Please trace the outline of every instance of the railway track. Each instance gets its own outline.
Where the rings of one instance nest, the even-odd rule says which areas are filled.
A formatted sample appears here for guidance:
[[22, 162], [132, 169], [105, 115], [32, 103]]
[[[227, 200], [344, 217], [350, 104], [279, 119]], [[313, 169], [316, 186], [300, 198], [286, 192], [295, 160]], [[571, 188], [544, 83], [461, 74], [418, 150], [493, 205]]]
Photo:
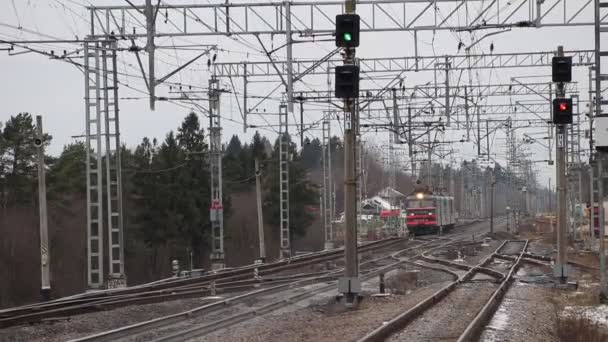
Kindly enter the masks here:
[[[200, 307], [193, 310], [108, 331], [74, 340], [72, 342], [132, 341], [144, 340], [158, 342], [185, 341], [192, 338], [205, 335], [230, 326], [290, 305], [294, 303], [328, 291], [334, 290], [336, 286], [334, 281], [342, 274], [343, 270], [339, 269], [321, 276], [298, 280], [291, 283], [252, 292]], [[361, 263], [361, 277], [363, 281], [371, 279], [379, 274], [396, 268], [406, 260], [418, 258], [425, 250], [439, 246], [445, 246], [459, 242], [452, 238], [436, 238], [426, 241], [417, 241], [417, 244]]]
[[[0, 327], [30, 323], [63, 321], [83, 313], [109, 310], [124, 306], [159, 302], [187, 298], [199, 298], [208, 304], [181, 314], [173, 315], [174, 323], [184, 319], [184, 315], [193, 316], [214, 311], [214, 308], [229, 307], [236, 303], [249, 300], [256, 296], [286, 290], [292, 290], [298, 287], [308, 286], [314, 289], [311, 284], [335, 281], [342, 271], [338, 268], [344, 250], [339, 249], [308, 254], [270, 264], [246, 266], [205, 275], [195, 278], [163, 280], [126, 289], [100, 291], [73, 296], [44, 303], [25, 306], [0, 311]], [[448, 244], [459, 244], [478, 228], [475, 222], [461, 226], [464, 232], [452, 232], [443, 236], [424, 236], [411, 240], [399, 238], [392, 238], [359, 245], [359, 253], [363, 256], [361, 266], [362, 274], [372, 277], [380, 272], [384, 272], [416, 258], [429, 249]], [[150, 325], [143, 325], [144, 329], [153, 329], [155, 324], [163, 325], [171, 324], [171, 317], [164, 316]], [[262, 310], [248, 310], [261, 314], [265, 310], [289, 305], [300, 296]], [[331, 265], [330, 269], [319, 271], [319, 268], [308, 266], [322, 264]], [[253, 279], [254, 268], [258, 268], [261, 278]], [[307, 294], [302, 294], [303, 298], [316, 295], [314, 291]], [[223, 297], [207, 296], [213, 293], [223, 294]], [[111, 334], [107, 341], [114, 341], [116, 335]], [[331, 290], [335, 289], [335, 283], [327, 286]], [[403, 241], [409, 245], [404, 250]], [[104, 329], [114, 328], [112, 324]], [[450, 272], [439, 268], [435, 270]], [[214, 292], [210, 290], [213, 283]], [[137, 322], [136, 318], [130, 322]], [[433, 268], [427, 265], [422, 267]]]
[[[170, 300], [192, 298], [213, 295], [217, 293], [231, 293], [247, 291], [259, 287], [269, 287], [315, 276], [320, 276], [320, 272], [285, 275], [281, 275], [282, 272], [290, 272], [307, 266], [337, 259], [343, 255], [343, 249], [336, 249], [296, 257], [267, 264], [247, 266], [192, 278], [177, 278], [124, 289], [110, 290], [94, 292], [48, 302], [19, 307], [0, 311], [0, 328], [23, 324], [32, 324], [55, 318], [63, 318], [81, 314], [105, 310], [109, 310], [130, 305], [155, 303]], [[401, 238], [391, 238], [383, 240], [376, 241], [359, 246], [359, 253], [370, 253], [391, 247], [406, 240]], [[257, 267], [259, 278], [254, 278], [254, 271]]]
[[[458, 267], [449, 262], [442, 265], [453, 272], [459, 274], [458, 279], [445, 286], [415, 306], [397, 316], [360, 339], [359, 342], [383, 341], [387, 340], [394, 341], [426, 341], [449, 340], [461, 342], [474, 341], [480, 334], [484, 326], [493, 315], [513, 280], [513, 276], [520, 265], [528, 244], [527, 240], [504, 241], [493, 253], [476, 265], [466, 269]], [[491, 269], [488, 265], [496, 258], [509, 261], [508, 270], [505, 274]]]

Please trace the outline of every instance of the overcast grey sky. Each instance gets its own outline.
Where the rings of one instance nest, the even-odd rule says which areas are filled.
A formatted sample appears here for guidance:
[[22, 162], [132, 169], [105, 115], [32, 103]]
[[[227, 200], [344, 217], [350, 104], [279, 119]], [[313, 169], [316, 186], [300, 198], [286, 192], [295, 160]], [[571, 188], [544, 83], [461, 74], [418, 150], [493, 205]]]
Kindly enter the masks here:
[[[82, 73], [72, 65], [32, 53], [9, 56], [7, 51], [0, 51], [0, 75], [4, 76], [0, 88], [2, 103], [0, 123], [21, 111], [43, 116], [45, 129], [54, 136], [50, 150], [51, 154], [58, 154], [64, 145], [76, 140], [72, 136], [84, 135], [84, 81]], [[49, 36], [66, 39], [82, 38], [88, 34], [86, 5], [126, 4], [126, 1], [66, 0], [0, 0], [0, 39], [45, 39]], [[156, 111], [149, 110], [147, 99], [142, 94], [122, 86], [120, 92], [120, 100], [122, 141], [132, 148], [145, 136], [162, 139], [169, 130], [176, 128], [189, 110], [189, 104], [182, 107], [158, 101]], [[519, 29], [486, 38], [476, 46], [476, 53], [489, 53], [490, 42], [495, 45], [494, 53], [542, 51], [554, 51], [557, 45], [564, 45], [567, 50], [593, 49], [592, 26], [561, 28]], [[252, 35], [234, 39], [219, 37], [193, 37], [186, 39], [157, 39], [157, 45], [204, 44], [217, 44], [224, 50], [218, 53], [218, 62], [264, 60], [259, 44]], [[361, 46], [357, 51], [358, 57], [414, 56], [413, 34], [409, 32], [362, 33]], [[459, 39], [468, 45], [474, 37], [470, 34], [447, 31], [425, 31], [418, 34], [419, 55], [433, 55], [456, 54]], [[233, 134], [238, 134], [242, 140], [249, 140], [255, 130], [251, 129], [244, 135], [237, 100], [233, 94], [223, 94], [222, 99], [223, 134], [226, 141]], [[550, 68], [522, 68], [518, 69], [494, 69], [481, 71], [475, 76], [481, 84], [509, 83], [510, 78], [516, 76], [547, 75], [532, 81], [549, 81]], [[170, 80], [206, 88], [209, 76], [206, 65], [208, 59], [204, 58]], [[194, 52], [163, 50], [158, 53], [157, 75], [165, 75], [173, 66], [187, 61]], [[335, 48], [333, 42], [317, 42], [294, 45], [295, 58], [319, 58]], [[119, 71], [134, 75], [120, 78], [122, 83], [144, 90], [143, 82], [137, 78], [136, 59], [130, 53], [120, 53]], [[296, 90], [327, 89], [326, 76], [304, 78], [305, 84], [297, 83]], [[433, 73], [429, 72], [405, 73], [405, 85], [412, 86], [432, 81]], [[576, 68], [573, 75], [583, 100], [587, 99], [587, 68]], [[458, 151], [458, 158], [472, 159], [476, 156], [473, 142], [450, 146]], [[33, 44], [29, 46], [48, 51], [72, 50], [78, 48], [79, 44]], [[500, 132], [493, 137], [492, 148], [500, 161], [504, 152], [504, 133]], [[279, 83], [264, 82], [251, 84], [250, 94], [263, 95]], [[277, 124], [276, 116], [250, 115], [249, 122], [260, 125]], [[307, 106], [306, 120], [313, 123], [321, 118], [323, 106]], [[386, 144], [388, 137], [385, 132], [365, 134], [364, 139], [379, 145]], [[547, 150], [538, 145], [531, 145], [532, 159], [548, 159]], [[554, 169], [537, 163], [543, 184], [553, 175]], [[264, 42], [269, 48], [279, 46], [285, 41], [281, 35], [273, 38], [263, 37]], [[260, 106], [261, 111], [277, 112], [279, 102], [275, 99]], [[466, 15], [462, 7], [448, 22], [457, 25], [463, 22]], [[545, 19], [551, 21], [564, 15], [561, 3]], [[581, 12], [579, 19], [592, 21], [592, 8], [588, 7]], [[505, 1], [496, 4], [502, 8], [510, 9], [523, 1]], [[388, 79], [379, 79], [361, 86], [377, 87], [387, 83]], [[446, 140], [459, 139], [465, 132], [450, 132], [446, 136]], [[586, 1], [569, 1], [568, 13]], [[505, 97], [489, 100], [495, 103], [508, 103], [515, 100]], [[334, 122], [332, 126], [333, 133], [340, 135], [340, 123]], [[526, 3], [514, 17], [522, 16], [528, 12]], [[158, 89], [159, 95], [167, 95], [169, 88], [164, 86]], [[310, 130], [306, 135], [320, 137], [320, 130]], [[420, 19], [420, 23], [431, 24], [433, 20], [427, 16]], [[237, 92], [241, 91], [242, 80], [235, 78]], [[192, 2], [169, 0], [162, 3], [176, 4]], [[471, 11], [483, 1], [471, 1]], [[229, 80], [223, 78], [222, 85], [227, 88], [231, 86]], [[283, 48], [276, 53], [280, 58], [286, 56]], [[371, 13], [359, 13], [364, 21]], [[556, 1], [546, 1], [544, 6], [550, 7]], [[274, 127], [263, 132], [272, 136]], [[391, 9], [397, 14], [400, 8], [396, 5]], [[201, 117], [203, 124], [208, 125], [207, 117]], [[477, 39], [485, 32], [475, 32]], [[440, 16], [449, 13], [443, 8]], [[525, 130], [518, 130], [519, 139]], [[171, 14], [170, 19], [179, 20]], [[455, 72], [453, 81], [458, 81]], [[145, 41], [138, 41], [141, 47]], [[200, 104], [207, 108], [206, 102]]]

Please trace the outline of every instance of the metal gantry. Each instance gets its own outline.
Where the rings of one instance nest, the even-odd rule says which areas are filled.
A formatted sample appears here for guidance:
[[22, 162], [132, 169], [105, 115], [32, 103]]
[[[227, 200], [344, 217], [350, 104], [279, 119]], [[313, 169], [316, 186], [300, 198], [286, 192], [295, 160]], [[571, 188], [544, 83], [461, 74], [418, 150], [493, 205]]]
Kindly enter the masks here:
[[280, 238], [281, 258], [286, 258], [291, 256], [290, 224], [289, 183], [290, 139], [288, 129], [288, 108], [287, 104], [283, 103], [279, 107], [279, 168], [280, 202]]
[[223, 204], [222, 159], [223, 155], [221, 138], [220, 109], [220, 97], [219, 80], [213, 76], [209, 81], [209, 123], [210, 145], [209, 157], [210, 169], [211, 200], [210, 217], [212, 232], [212, 251], [211, 255], [212, 269], [217, 270], [225, 267], [224, 258], [224, 229]]
[[[497, 29], [495, 28], [585, 26], [593, 26], [593, 21], [589, 20], [589, 2], [577, 1], [557, 0], [549, 4], [535, 0], [514, 0], [506, 6], [497, 5], [496, 1], [472, 0], [445, 0], [441, 1], [423, 0], [365, 0], [357, 2], [358, 12], [361, 17], [361, 32], [419, 31]], [[159, 29], [153, 33], [155, 37], [236, 35], [259, 34], [286, 34], [289, 29], [303, 37], [324, 34], [332, 34], [335, 29], [335, 16], [344, 12], [345, 4], [344, 0], [328, 0], [330, 1], [272, 2], [227, 2], [212, 4], [202, 3], [180, 4], [160, 4], [154, 8], [180, 20], [162, 25], [158, 24]], [[105, 32], [121, 32], [127, 39], [148, 37], [146, 33], [132, 32], [126, 26], [130, 18], [141, 16], [147, 8], [143, 5], [89, 6], [91, 13], [91, 21]], [[291, 14], [291, 28], [287, 27], [287, 13]], [[94, 37], [103, 36], [101, 32]]]
[[[439, 68], [438, 65], [449, 65], [449, 71], [494, 69], [547, 67], [551, 66], [551, 58], [554, 53], [553, 51], [530, 51], [526, 52], [483, 54], [428, 56], [407, 56], [370, 58], [362, 57], [358, 59], [362, 74], [385, 73], [395, 73], [413, 71], [432, 71], [445, 70], [445, 68]], [[258, 77], [279, 76], [287, 73], [288, 64], [286, 60], [278, 61], [226, 62], [214, 64], [214, 72], [219, 77]], [[293, 71], [296, 75], [296, 79], [300, 79], [304, 75], [325, 75], [343, 62], [339, 59], [331, 59], [321, 63], [316, 59], [298, 59], [292, 61]], [[573, 66], [588, 66], [594, 64], [594, 50], [572, 50], [565, 53], [573, 57]]]
[[[91, 41], [84, 44], [86, 144], [87, 220], [87, 267], [88, 271], [87, 282], [89, 288], [116, 287], [125, 286], [122, 206], [119, 117], [118, 100], [118, 85], [115, 41]], [[107, 224], [107, 235], [109, 260], [108, 283], [104, 284], [106, 274], [104, 270], [104, 230]], [[105, 226], [103, 214], [107, 213], [107, 221]], [[105, 184], [106, 202], [103, 201]], [[105, 173], [103, 166], [105, 159]]]

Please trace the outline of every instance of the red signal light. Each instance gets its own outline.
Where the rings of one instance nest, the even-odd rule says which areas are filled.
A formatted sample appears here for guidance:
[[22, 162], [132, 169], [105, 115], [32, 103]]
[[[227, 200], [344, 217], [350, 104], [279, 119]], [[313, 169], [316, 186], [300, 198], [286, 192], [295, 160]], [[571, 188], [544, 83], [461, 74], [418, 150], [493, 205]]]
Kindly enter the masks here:
[[560, 111], [564, 111], [568, 110], [568, 106], [567, 103], [563, 102], [559, 104], [559, 109]]

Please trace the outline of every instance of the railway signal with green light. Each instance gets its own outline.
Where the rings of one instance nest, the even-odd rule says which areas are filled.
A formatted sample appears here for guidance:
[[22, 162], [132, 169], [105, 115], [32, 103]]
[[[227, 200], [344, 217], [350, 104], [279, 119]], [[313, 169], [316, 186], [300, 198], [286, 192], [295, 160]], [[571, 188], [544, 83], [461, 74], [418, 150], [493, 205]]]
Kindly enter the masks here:
[[357, 14], [342, 14], [336, 16], [336, 47], [344, 47], [348, 48], [353, 47], [359, 47], [360, 18]]

